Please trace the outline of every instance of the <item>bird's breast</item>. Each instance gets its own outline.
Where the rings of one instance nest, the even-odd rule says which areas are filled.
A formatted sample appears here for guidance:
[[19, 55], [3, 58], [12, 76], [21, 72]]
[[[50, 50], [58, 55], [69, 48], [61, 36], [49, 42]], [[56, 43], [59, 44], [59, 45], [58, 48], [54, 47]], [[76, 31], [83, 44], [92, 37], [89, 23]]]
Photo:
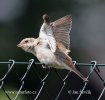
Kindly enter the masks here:
[[39, 45], [36, 49], [36, 55], [38, 59], [41, 63], [48, 64], [54, 62], [55, 62], [55, 56], [51, 50], [46, 47], [42, 45]]

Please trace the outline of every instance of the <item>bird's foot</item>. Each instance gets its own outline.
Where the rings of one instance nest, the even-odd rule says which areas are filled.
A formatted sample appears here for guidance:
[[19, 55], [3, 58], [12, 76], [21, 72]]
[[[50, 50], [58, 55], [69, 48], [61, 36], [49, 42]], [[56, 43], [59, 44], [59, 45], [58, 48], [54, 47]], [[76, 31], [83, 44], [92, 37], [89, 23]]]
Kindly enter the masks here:
[[44, 64], [42, 64], [42, 68], [44, 68], [44, 69], [48, 67]]

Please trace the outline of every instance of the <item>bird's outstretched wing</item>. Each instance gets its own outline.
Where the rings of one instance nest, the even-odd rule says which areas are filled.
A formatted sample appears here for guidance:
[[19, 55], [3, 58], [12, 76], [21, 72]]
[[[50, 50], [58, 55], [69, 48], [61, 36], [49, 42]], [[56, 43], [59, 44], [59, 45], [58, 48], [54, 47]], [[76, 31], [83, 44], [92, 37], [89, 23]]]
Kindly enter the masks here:
[[51, 51], [55, 52], [56, 50], [56, 41], [54, 36], [53, 33], [51, 25], [48, 24], [50, 23], [43, 23], [43, 25], [42, 25], [40, 30], [39, 37], [40, 43], [44, 45], [48, 44], [49, 48], [50, 46]]
[[70, 42], [70, 36], [69, 34], [71, 29], [72, 23], [72, 19], [70, 15], [65, 16], [51, 23], [50, 24], [49, 17], [48, 15], [44, 15], [43, 20], [44, 18], [44, 22], [42, 26], [41, 27], [40, 31], [39, 36], [41, 43], [45, 44], [48, 43], [50, 48], [53, 52], [55, 52], [57, 47], [61, 49], [61, 50], [67, 54], [68, 54], [69, 50]]
[[51, 23], [52, 28], [54, 36], [57, 42], [62, 43], [65, 47], [67, 49], [71, 48], [70, 47], [70, 34], [69, 36], [72, 26], [72, 17], [70, 15], [66, 15], [68, 16], [65, 16]]

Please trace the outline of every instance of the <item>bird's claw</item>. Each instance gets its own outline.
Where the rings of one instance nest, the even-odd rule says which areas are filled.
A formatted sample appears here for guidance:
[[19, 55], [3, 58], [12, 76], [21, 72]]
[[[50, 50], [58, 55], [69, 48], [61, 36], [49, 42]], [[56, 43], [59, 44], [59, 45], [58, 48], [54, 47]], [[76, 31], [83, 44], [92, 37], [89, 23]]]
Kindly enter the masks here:
[[44, 68], [44, 69], [48, 67], [44, 64], [42, 64], [42, 68]]

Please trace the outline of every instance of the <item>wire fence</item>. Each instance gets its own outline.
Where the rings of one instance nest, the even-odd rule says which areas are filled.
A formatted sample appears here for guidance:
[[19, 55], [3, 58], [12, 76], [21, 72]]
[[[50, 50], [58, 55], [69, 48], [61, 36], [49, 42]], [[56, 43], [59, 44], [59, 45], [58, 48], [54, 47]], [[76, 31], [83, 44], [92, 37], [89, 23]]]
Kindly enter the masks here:
[[[57, 100], [82, 100], [82, 96], [83, 96], [86, 89], [87, 88], [88, 88], [89, 81], [87, 82], [82, 82], [82, 84], [79, 89], [80, 90], [78, 94], [77, 92], [79, 91], [74, 91], [72, 86], [70, 90], [70, 86], [68, 89], [69, 82], [68, 84], [67, 79], [70, 77], [71, 73], [70, 71], [66, 71], [68, 72], [66, 73], [63, 78], [62, 75], [57, 71], [59, 70], [53, 69], [55, 75], [56, 73], [56, 76], [60, 83], [58, 91], [55, 91], [55, 95], [52, 96], [49, 92], [49, 89], [46, 87], [49, 87], [48, 83], [50, 72], [51, 74], [52, 69], [46, 69], [48, 70], [46, 74], [42, 77], [41, 76], [39, 72], [36, 70], [38, 70], [36, 66], [37, 65], [41, 65], [41, 64], [36, 62], [32, 59], [31, 59], [27, 62], [17, 62], [13, 60], [10, 60], [6, 62], [0, 62], [0, 66], [6, 64], [6, 65], [8, 69], [5, 73], [0, 79], [0, 91], [3, 91], [4, 97], [5, 95], [6, 100], [21, 100], [23, 99], [19, 99], [19, 95], [20, 95], [22, 90], [24, 89], [25, 81], [27, 78], [29, 71], [32, 70], [34, 75], [34, 76], [31, 77], [37, 77], [39, 80], [39, 87], [37, 91], [32, 94], [34, 94], [33, 99], [32, 98], [31, 99], [29, 94], [27, 94], [28, 99], [27, 100]], [[91, 91], [87, 91], [87, 93], [90, 99], [85, 99], [86, 100], [102, 100], [103, 94], [104, 96], [105, 86], [105, 82], [101, 75], [100, 76], [100, 71], [99, 67], [101, 66], [104, 67], [105, 65], [105, 64], [97, 64], [97, 62], [95, 61], [91, 61], [91, 63], [78, 63], [75, 61], [73, 61], [74, 65], [79, 69], [79, 67], [89, 66], [89, 74], [87, 76], [88, 81], [94, 71], [101, 81], [103, 83], [103, 87], [100, 93], [97, 97], [98, 98], [94, 98], [94, 95], [92, 95]], [[8, 80], [8, 75], [12, 73], [13, 72], [14, 72], [20, 83], [20, 84], [15, 96], [13, 97], [12, 98], [8, 90], [4, 86], [6, 83], [7, 78]], [[26, 70], [24, 71], [22, 76], [20, 78], [20, 76], [16, 69], [15, 70], [15, 65], [19, 66], [20, 65], [24, 65], [26, 66]], [[61, 99], [61, 98], [63, 94], [66, 94], [68, 98], [69, 99], [62, 98], [64, 99]], [[43, 92], [46, 95], [47, 99], [44, 99]], [[3, 99], [2, 98], [2, 93], [0, 96], [0, 100], [5, 100]], [[35, 80], [31, 80], [29, 81], [33, 81]], [[40, 97], [41, 95], [42, 99]], [[53, 91], [55, 90], [54, 88]], [[76, 95], [75, 97], [73, 96]], [[33, 65], [33, 69], [32, 67]], [[83, 97], [85, 98], [85, 96]], [[46, 85], [47, 83], [47, 86]]]

